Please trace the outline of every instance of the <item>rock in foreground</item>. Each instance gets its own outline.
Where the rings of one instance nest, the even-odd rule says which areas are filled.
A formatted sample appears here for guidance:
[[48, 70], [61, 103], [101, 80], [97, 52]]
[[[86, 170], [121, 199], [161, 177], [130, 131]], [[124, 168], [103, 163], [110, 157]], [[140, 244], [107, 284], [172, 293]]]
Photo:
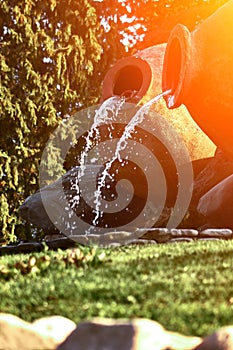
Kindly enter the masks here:
[[7, 350], [50, 350], [54, 350], [57, 346], [60, 343], [74, 330], [76, 326], [74, 322], [64, 317], [58, 316], [54, 316], [42, 318], [37, 320], [32, 323], [29, 323], [23, 320], [16, 316], [10, 314], [0, 313], [0, 349]]
[[0, 313], [0, 349], [9, 350], [38, 350], [110, 350], [233, 350], [233, 326], [222, 327], [212, 334], [203, 339], [197, 337], [185, 336], [178, 333], [167, 331], [163, 326], [156, 322], [148, 319], [134, 319], [130, 321], [125, 320], [103, 319], [95, 319], [91, 321], [82, 322], [76, 327], [75, 323], [70, 320], [60, 316], [52, 316], [39, 319], [31, 323], [26, 322], [16, 316], [9, 314]]
[[112, 350], [159, 350], [172, 349], [176, 350], [193, 349], [203, 341], [196, 337], [188, 337], [175, 333], [168, 332], [157, 322], [145, 319], [136, 319], [131, 321], [127, 321], [100, 319], [92, 322], [81, 323], [62, 344], [56, 350], [101, 350], [105, 349]]

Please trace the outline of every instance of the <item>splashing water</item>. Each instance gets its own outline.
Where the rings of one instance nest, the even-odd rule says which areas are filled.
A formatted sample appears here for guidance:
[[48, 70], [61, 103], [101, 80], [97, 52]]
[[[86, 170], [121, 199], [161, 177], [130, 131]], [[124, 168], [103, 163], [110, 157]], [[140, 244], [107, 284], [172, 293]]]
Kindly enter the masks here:
[[[78, 174], [73, 183], [71, 189], [75, 190], [77, 194], [73, 198], [71, 207], [72, 209], [79, 204], [80, 199], [82, 194], [80, 188], [79, 184], [81, 179], [85, 174], [86, 166], [86, 160], [89, 152], [93, 146], [93, 140], [94, 136], [97, 140], [100, 136], [98, 127], [102, 124], [105, 124], [111, 121], [112, 117], [117, 116], [122, 108], [125, 102], [125, 97], [117, 97], [113, 96], [115, 97], [111, 97], [105, 101], [103, 103], [95, 112], [94, 120], [92, 125], [85, 139], [85, 147], [81, 154], [79, 162], [80, 162], [79, 170]], [[109, 113], [111, 111], [112, 115]]]
[[111, 160], [106, 164], [101, 176], [98, 180], [98, 184], [97, 189], [95, 193], [95, 209], [96, 215], [93, 221], [93, 226], [96, 225], [99, 218], [102, 214], [100, 210], [101, 204], [101, 197], [102, 189], [105, 185], [107, 176], [111, 178], [109, 172], [111, 167], [116, 160], [119, 160], [121, 163], [121, 158], [120, 153], [126, 148], [127, 144], [127, 140], [130, 139], [131, 135], [135, 129], [135, 127], [141, 123], [148, 112], [152, 105], [158, 102], [162, 97], [170, 94], [171, 90], [170, 89], [166, 91], [159, 94], [142, 106], [132, 118], [126, 127], [116, 146], [115, 153]]
[[[172, 90], [168, 90], [161, 93], [149, 101], [139, 109], [126, 126], [121, 136], [117, 142], [114, 153], [111, 159], [106, 163], [104, 168], [98, 178], [96, 190], [94, 194], [94, 209], [95, 216], [90, 227], [85, 233], [87, 236], [98, 224], [98, 220], [103, 216], [103, 211], [101, 211], [102, 197], [102, 191], [105, 187], [107, 178], [113, 181], [113, 177], [110, 173], [110, 169], [115, 161], [122, 162], [121, 156], [121, 152], [127, 148], [127, 140], [130, 139], [132, 134], [137, 126], [143, 121], [145, 116], [153, 104], [157, 103], [162, 97], [170, 94]], [[72, 199], [71, 209], [78, 206], [82, 195], [82, 191], [79, 185], [82, 177], [85, 176], [86, 162], [89, 151], [93, 149], [93, 138], [98, 139], [100, 135], [99, 125], [104, 124], [111, 123], [119, 114], [123, 108], [127, 98], [123, 96], [119, 97], [112, 97], [105, 101], [95, 113], [94, 121], [85, 139], [85, 147], [80, 156], [80, 162], [79, 171], [77, 176], [72, 184], [72, 189], [75, 189], [76, 194]]]
[[121, 97], [120, 99], [117, 97], [111, 97], [103, 103], [100, 107], [95, 113], [93, 125], [91, 127], [86, 138], [86, 145], [84, 150], [81, 155], [80, 162], [80, 167], [81, 171], [80, 174], [81, 178], [84, 174], [85, 166], [85, 161], [87, 157], [88, 153], [92, 148], [93, 142], [92, 144], [92, 140], [95, 134], [98, 139], [99, 133], [98, 127], [102, 124], [104, 124], [112, 120], [111, 119], [111, 118], [108, 114], [109, 111], [113, 113], [115, 117], [116, 116], [118, 115], [124, 104], [125, 100], [125, 98]]
[[[174, 106], [175, 96], [173, 95], [169, 95], [168, 98], [167, 102], [168, 108], [172, 108]], [[170, 91], [169, 94], [171, 91], [170, 89]]]

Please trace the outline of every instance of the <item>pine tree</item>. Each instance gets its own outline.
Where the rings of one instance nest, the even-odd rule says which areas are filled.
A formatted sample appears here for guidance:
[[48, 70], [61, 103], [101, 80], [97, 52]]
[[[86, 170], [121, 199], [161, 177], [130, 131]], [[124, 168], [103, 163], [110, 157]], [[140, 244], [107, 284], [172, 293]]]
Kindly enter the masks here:
[[84, 106], [90, 105], [97, 102], [100, 92], [93, 83], [92, 77], [101, 57], [101, 46], [98, 38], [100, 27], [95, 8], [86, 0], [75, 1], [71, 0], [0, 0], [0, 164], [0, 241], [13, 241], [24, 233], [23, 225], [17, 214], [18, 207], [25, 198], [38, 189], [38, 171], [41, 153], [49, 135], [66, 113]]

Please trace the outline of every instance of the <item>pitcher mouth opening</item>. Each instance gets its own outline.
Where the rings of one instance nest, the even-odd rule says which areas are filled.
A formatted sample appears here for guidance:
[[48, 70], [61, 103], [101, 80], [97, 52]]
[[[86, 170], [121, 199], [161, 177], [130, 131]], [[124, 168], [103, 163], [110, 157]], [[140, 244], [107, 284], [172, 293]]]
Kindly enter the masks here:
[[149, 64], [144, 60], [138, 57], [133, 56], [124, 58], [117, 62], [107, 73], [105, 77], [103, 82], [102, 93], [102, 102], [108, 98], [114, 96], [124, 96], [128, 102], [137, 103], [140, 101], [147, 92], [150, 86], [152, 78], [152, 72]]
[[113, 86], [113, 91], [114, 95], [121, 95], [130, 91], [139, 91], [142, 85], [143, 81], [143, 75], [142, 70], [138, 67], [134, 65], [128, 65], [124, 67], [118, 72], [118, 73], [116, 77], [115, 82]]
[[163, 67], [162, 78], [162, 87], [163, 91], [171, 90], [171, 93], [164, 97], [168, 108], [174, 108], [179, 107], [182, 103], [182, 98], [184, 91], [184, 82], [190, 61], [191, 53], [191, 39], [189, 30], [183, 25], [179, 24], [175, 26], [170, 35], [165, 52]]

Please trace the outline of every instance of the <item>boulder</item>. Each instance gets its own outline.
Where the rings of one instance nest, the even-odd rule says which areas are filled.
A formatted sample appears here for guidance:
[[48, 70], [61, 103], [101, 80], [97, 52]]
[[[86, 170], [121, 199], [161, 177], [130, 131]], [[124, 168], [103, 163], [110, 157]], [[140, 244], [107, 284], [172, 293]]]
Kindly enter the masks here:
[[34, 321], [31, 325], [34, 331], [38, 333], [46, 335], [53, 339], [57, 344], [65, 340], [70, 333], [76, 328], [76, 324], [72, 321], [69, 319], [62, 316], [56, 315], [52, 316], [50, 316], [41, 318]]
[[[214, 157], [196, 160], [192, 162], [194, 178], [193, 194], [188, 213], [179, 226], [179, 228], [191, 228], [196, 229], [203, 226], [208, 222], [208, 218], [213, 220], [209, 222], [215, 227], [233, 227], [228, 225], [227, 216], [231, 222], [230, 198], [231, 188], [230, 179], [226, 180], [229, 175], [233, 174], [233, 162], [226, 154], [218, 148]], [[78, 172], [78, 167], [74, 167], [65, 174], [62, 178], [62, 188], [60, 185], [61, 181], [59, 180], [42, 188], [37, 192], [26, 199], [19, 209], [19, 215], [27, 221], [36, 226], [42, 228], [45, 232], [53, 235], [59, 232], [58, 228], [53, 224], [43, 204], [41, 196], [43, 194], [52, 210], [58, 213], [58, 217], [62, 217], [64, 210], [64, 201], [68, 198], [72, 199], [77, 193], [72, 188], [72, 184]], [[86, 222], [91, 223], [93, 212], [89, 209], [87, 210], [84, 202], [80, 202], [78, 207], [75, 212], [79, 217], [84, 215]], [[89, 182], [92, 183], [91, 187], [93, 190], [93, 180], [95, 183], [98, 172], [93, 165], [88, 165], [85, 178], [87, 189]], [[171, 214], [172, 207], [165, 206], [156, 225], [158, 227], [166, 227], [166, 224]], [[115, 184], [108, 182], [102, 191], [105, 199], [108, 200], [111, 195], [115, 193]], [[221, 216], [209, 215], [213, 210], [213, 206], [215, 206], [215, 212]], [[140, 203], [143, 194], [141, 193], [135, 196]], [[170, 194], [171, 202], [174, 198], [175, 194]], [[217, 188], [213, 187], [223, 180], [224, 180]], [[170, 179], [170, 188], [172, 188], [172, 179]], [[89, 195], [94, 197], [94, 191]], [[207, 216], [207, 202], [209, 202], [208, 210]], [[134, 180], [137, 178], [129, 174]], [[123, 171], [128, 171], [128, 167]], [[200, 202], [197, 210], [199, 199]]]
[[[204, 227], [208, 228], [211, 227], [225, 227], [223, 223], [218, 222], [218, 219], [213, 221], [208, 222], [207, 217], [202, 215], [201, 211], [197, 210], [197, 206], [200, 199], [203, 196], [207, 193], [216, 185], [221, 181], [233, 173], [233, 163], [232, 159], [228, 155], [218, 148], [215, 153], [214, 157], [207, 159], [205, 163], [198, 163], [202, 160], [193, 165], [194, 172], [194, 176], [193, 193], [191, 202], [189, 208], [188, 215], [187, 219], [184, 219], [182, 223], [184, 228], [185, 227], [199, 228]], [[200, 165], [203, 164], [202, 168]]]
[[36, 320], [32, 323], [27, 322], [12, 314], [0, 313], [0, 349], [9, 350], [19, 350], [23, 349], [28, 350], [33, 350], [37, 349], [46, 350], [54, 350], [57, 346], [59, 344], [66, 339], [69, 334], [76, 328], [76, 324], [70, 320], [64, 317], [55, 315], [53, 316], [41, 318]]
[[224, 227], [233, 228], [233, 175], [230, 175], [208, 191], [207, 193], [203, 195], [199, 201], [197, 208], [198, 212], [202, 214], [206, 219], [210, 223], [219, 227]]
[[[23, 204], [19, 208], [19, 215], [28, 222], [44, 230], [45, 234], [51, 235], [55, 237], [59, 232], [59, 231], [52, 222], [43, 204], [42, 197], [46, 198], [48, 205], [62, 217], [64, 208], [61, 204], [68, 198], [72, 199], [77, 193], [72, 189], [72, 183], [78, 172], [79, 167], [74, 167], [62, 176], [62, 188], [60, 185], [61, 181], [56, 181], [42, 188], [37, 192], [27, 198]], [[156, 224], [157, 227], [166, 227], [166, 224], [172, 212], [172, 207], [165, 206]], [[198, 177], [198, 175], [209, 163], [211, 159], [207, 158], [193, 161], [194, 178]], [[89, 188], [93, 188], [93, 184], [96, 180], [97, 171], [95, 170], [95, 166], [88, 165], [85, 180], [88, 187], [88, 182], [93, 183]], [[103, 197], [107, 200], [111, 199], [111, 195], [115, 193], [115, 187], [113, 183], [107, 182], [102, 191]], [[91, 220], [91, 212], [88, 213], [83, 202], [81, 202], [76, 212], [79, 216], [85, 214], [86, 220]], [[175, 194], [170, 192], [169, 197], [169, 202], [173, 201]], [[169, 178], [169, 189], [173, 188], [172, 182], [172, 178]], [[197, 227], [195, 220], [188, 226], [191, 227]], [[143, 194], [141, 193], [135, 196], [139, 201]], [[129, 173], [126, 177], [129, 176], [134, 179], [137, 178]], [[169, 173], [169, 165], [165, 170]], [[126, 167], [126, 171], [130, 171], [129, 167]], [[89, 195], [93, 195], [93, 193]]]
[[131, 321], [127, 321], [106, 319], [98, 319], [91, 322], [80, 323], [77, 327], [68, 337], [63, 343], [58, 346], [57, 350], [100, 350], [104, 349], [113, 350], [156, 350], [163, 350], [167, 349], [180, 350], [185, 350], [194, 349], [194, 347], [201, 343], [201, 339], [196, 337], [187, 337], [176, 333], [168, 332], [157, 322], [146, 319], [135, 319]]
[[8, 314], [0, 314], [0, 348], [6, 350], [17, 350], [22, 349], [26, 350], [41, 349], [53, 350], [58, 343], [51, 338], [46, 335], [40, 334], [34, 331], [30, 324], [26, 322], [15, 316]]
[[[74, 167], [56, 181], [48, 185], [43, 187], [37, 192], [26, 198], [25, 202], [20, 206], [18, 212], [20, 216], [28, 222], [44, 230], [46, 234], [55, 235], [59, 233], [58, 229], [51, 220], [50, 216], [47, 210], [48, 207], [50, 207], [52, 211], [56, 212], [58, 217], [62, 218], [64, 214], [64, 207], [63, 203], [69, 199], [75, 197], [77, 194], [77, 190], [71, 187], [78, 175], [79, 167]], [[88, 181], [93, 182], [94, 176], [96, 175], [95, 166], [89, 166], [85, 175], [86, 181], [88, 185]], [[78, 210], [78, 214], [82, 215], [85, 210], [84, 203], [80, 203]], [[43, 203], [44, 199], [48, 204], [46, 210]]]
[[195, 348], [195, 350], [233, 350], [233, 326], [227, 326], [221, 328], [212, 334], [206, 337], [200, 345]]
[[32, 195], [26, 198], [26, 199], [23, 203], [19, 208], [18, 212], [20, 217], [22, 218], [31, 224], [42, 229], [47, 233], [52, 233], [57, 234], [58, 232], [56, 228], [51, 221], [43, 205], [43, 203], [41, 197], [41, 192], [39, 191]]
[[194, 186], [192, 202], [192, 206], [196, 206], [200, 198], [212, 188], [216, 185], [221, 181], [232, 174], [233, 174], [233, 159], [221, 150], [218, 147], [213, 158], [209, 158], [204, 167], [197, 172], [194, 181]]
[[[73, 198], [77, 198], [77, 191], [73, 185], [78, 176], [79, 167], [78, 166], [71, 169], [55, 182], [43, 187], [39, 191], [27, 198], [23, 204], [19, 208], [19, 215], [28, 222], [44, 230], [46, 234], [55, 235], [59, 232], [59, 221], [62, 228], [67, 219], [67, 207], [69, 206], [69, 211], [74, 217], [75, 215], [91, 226], [96, 215], [95, 207], [88, 206], [84, 200], [79, 200], [79, 204], [72, 205]], [[147, 198], [147, 194], [139, 193], [135, 191], [131, 202], [128, 205], [130, 210], [125, 209], [127, 216], [122, 215], [123, 210], [117, 213], [113, 212], [111, 216], [107, 214], [107, 222], [110, 228], [119, 227], [124, 226], [126, 217], [129, 223], [139, 216], [145, 205]], [[85, 189], [87, 192], [89, 203], [94, 203], [95, 199], [95, 187], [93, 186], [98, 180], [98, 175], [100, 170], [100, 166], [87, 165], [84, 179], [81, 181], [85, 182]], [[105, 185], [100, 192], [105, 200], [112, 201], [112, 195], [116, 196], [116, 182], [107, 178]], [[170, 216], [171, 210], [165, 206], [161, 214], [157, 223], [158, 226], [165, 225]], [[173, 180], [170, 176], [168, 179], [170, 189], [175, 188], [174, 193], [170, 192], [167, 196], [167, 204], [174, 201], [176, 197], [176, 185], [173, 186]], [[128, 172], [124, 178], [130, 178], [134, 184], [134, 189], [137, 189], [137, 182], [141, 182], [137, 179], [137, 174], [131, 174], [131, 168], [127, 166], [124, 172]], [[78, 227], [76, 231], [67, 230], [68, 237], [81, 235]], [[100, 226], [105, 227], [106, 225], [105, 216], [99, 218]], [[151, 214], [155, 211], [153, 202], [148, 204]], [[127, 193], [128, 189], [123, 187], [121, 190]], [[165, 169], [169, 175], [169, 166]], [[132, 227], [133, 231], [138, 227]], [[56, 221], [56, 226], [52, 223]], [[143, 227], [146, 222], [142, 222]], [[64, 235], [64, 230], [60, 230]], [[46, 208], [44, 204], [46, 200]], [[70, 216], [68, 218], [71, 222]], [[53, 221], [51, 218], [54, 216]], [[119, 185], [117, 188], [119, 190]]]

